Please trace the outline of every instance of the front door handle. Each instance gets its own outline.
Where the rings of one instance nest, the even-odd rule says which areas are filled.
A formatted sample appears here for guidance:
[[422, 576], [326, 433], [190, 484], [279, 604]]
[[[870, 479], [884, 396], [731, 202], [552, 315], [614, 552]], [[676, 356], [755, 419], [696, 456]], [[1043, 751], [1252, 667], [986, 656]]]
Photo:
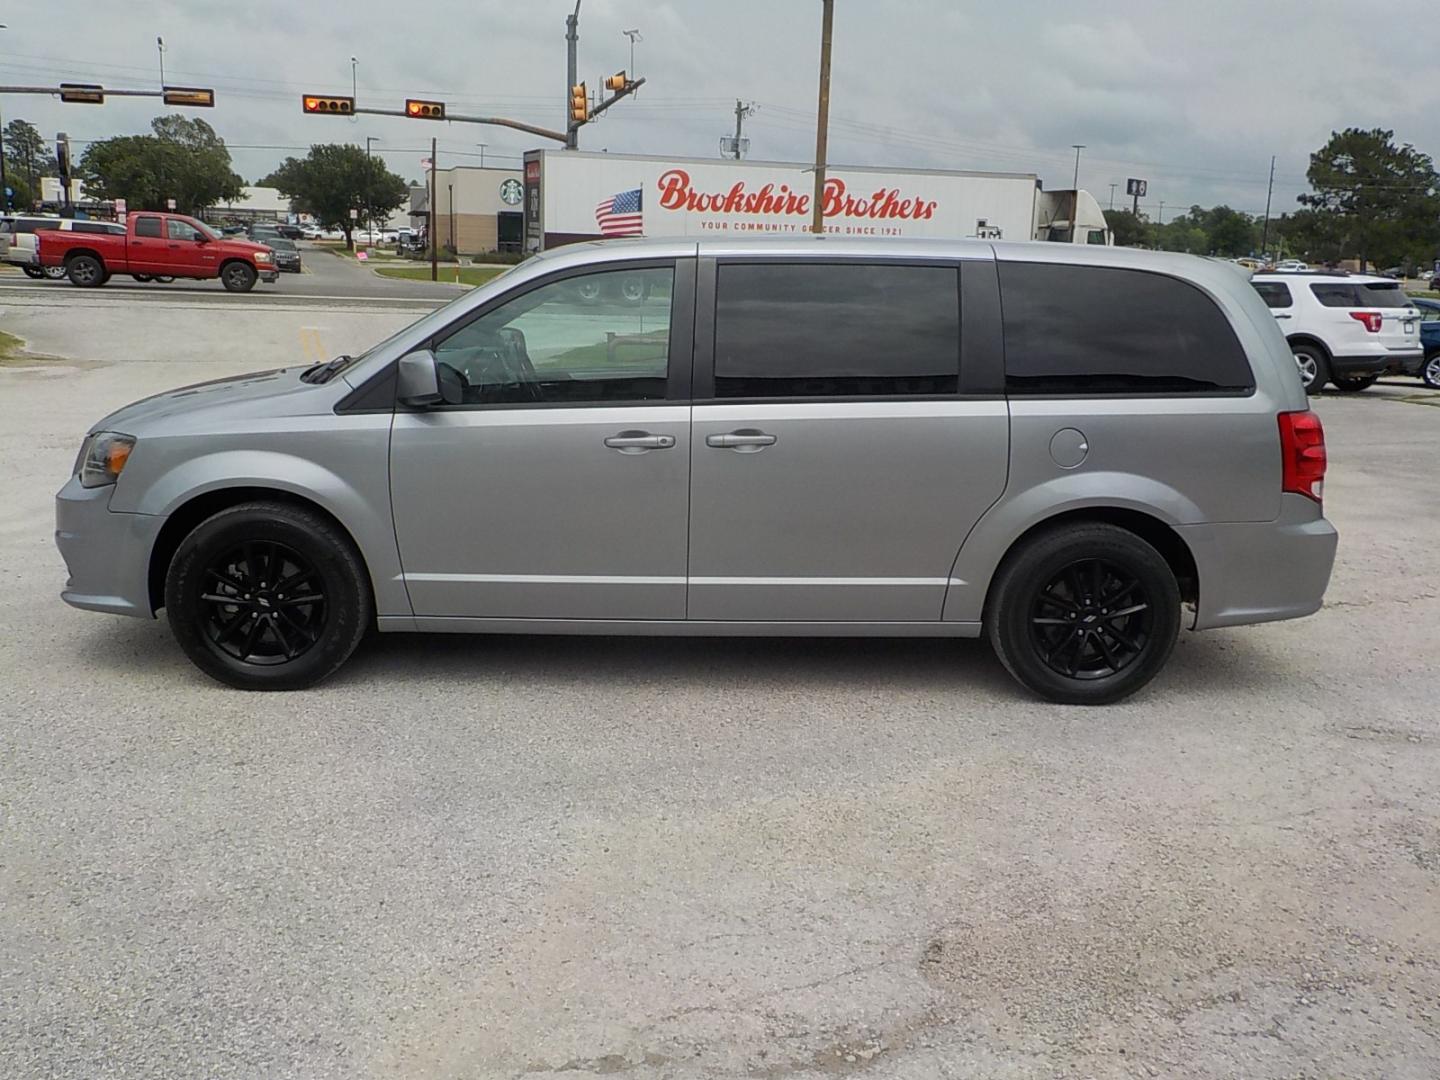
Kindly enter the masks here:
[[730, 433], [710, 435], [705, 438], [706, 445], [710, 447], [732, 449], [742, 453], [753, 453], [775, 444], [778, 438], [774, 435], [754, 430], [741, 430]]
[[1274, 316], [1277, 320], [1284, 319], [1290, 319], [1293, 317], [1288, 314], [1275, 314]]
[[657, 435], [642, 431], [627, 431], [605, 438], [603, 443], [606, 447], [630, 454], [642, 453], [651, 450], [668, 449], [676, 446], [676, 438], [671, 435]]

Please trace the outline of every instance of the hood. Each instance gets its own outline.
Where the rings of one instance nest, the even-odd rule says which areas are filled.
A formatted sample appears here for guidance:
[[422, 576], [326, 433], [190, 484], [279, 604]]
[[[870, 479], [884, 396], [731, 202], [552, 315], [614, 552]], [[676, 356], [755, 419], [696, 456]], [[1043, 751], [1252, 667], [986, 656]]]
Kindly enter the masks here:
[[228, 238], [222, 238], [218, 243], [226, 250], [235, 254], [247, 254], [252, 256], [257, 252], [270, 250], [266, 245], [252, 241]]
[[223, 409], [228, 417], [292, 415], [320, 409], [328, 410], [337, 385], [349, 390], [342, 379], [320, 384], [303, 383], [299, 377], [306, 367], [297, 366], [256, 372], [194, 384], [136, 401], [108, 415], [91, 427], [91, 432], [103, 430], [118, 431], [140, 437], [159, 421], [171, 422], [191, 416]]

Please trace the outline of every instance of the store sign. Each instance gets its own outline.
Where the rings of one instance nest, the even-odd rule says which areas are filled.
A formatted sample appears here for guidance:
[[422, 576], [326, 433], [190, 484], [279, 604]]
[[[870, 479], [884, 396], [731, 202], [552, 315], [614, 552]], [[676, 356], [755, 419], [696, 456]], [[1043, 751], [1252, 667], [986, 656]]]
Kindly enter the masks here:
[[[707, 191], [696, 190], [686, 169], [673, 168], [660, 175], [658, 182], [660, 209], [696, 213], [739, 214], [778, 218], [810, 216], [812, 194], [794, 189], [785, 182], [750, 186], [738, 179], [727, 189]], [[822, 194], [822, 213], [825, 218], [858, 219], [881, 221], [930, 220], [935, 214], [939, 201], [908, 193], [897, 187], [882, 186], [873, 191], [856, 193], [840, 177], [830, 177], [825, 182]]]
[[513, 178], [508, 178], [499, 186], [499, 195], [502, 202], [507, 205], [512, 206], [518, 205], [523, 201], [524, 191], [520, 182]]

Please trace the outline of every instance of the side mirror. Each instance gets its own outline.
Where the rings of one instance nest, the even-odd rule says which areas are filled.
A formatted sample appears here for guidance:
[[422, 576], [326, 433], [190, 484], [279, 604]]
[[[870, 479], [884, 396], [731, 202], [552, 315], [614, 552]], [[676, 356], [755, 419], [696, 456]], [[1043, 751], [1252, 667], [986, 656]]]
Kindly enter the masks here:
[[436, 361], [433, 351], [422, 349], [403, 355], [398, 362], [397, 385], [397, 398], [401, 404], [414, 408], [426, 408], [442, 403], [443, 399], [440, 388]]

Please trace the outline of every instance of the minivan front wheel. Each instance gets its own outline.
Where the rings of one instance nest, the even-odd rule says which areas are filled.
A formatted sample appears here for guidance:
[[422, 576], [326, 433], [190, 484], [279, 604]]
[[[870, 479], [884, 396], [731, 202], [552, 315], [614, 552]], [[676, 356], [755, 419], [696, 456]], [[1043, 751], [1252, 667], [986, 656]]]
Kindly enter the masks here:
[[1427, 357], [1421, 371], [1421, 377], [1426, 386], [1435, 389], [1440, 389], [1440, 352], [1436, 352]]
[[1016, 679], [1038, 695], [1063, 704], [1106, 704], [1125, 698], [1149, 683], [1164, 665], [1178, 637], [1180, 604], [1178, 584], [1168, 564], [1155, 548], [1135, 534], [1113, 525], [1095, 523], [1058, 528], [1034, 537], [1011, 554], [996, 577], [987, 609], [987, 633], [998, 658]]
[[1330, 378], [1328, 359], [1322, 350], [1312, 345], [1298, 344], [1292, 346], [1292, 351], [1306, 394], [1316, 394]]
[[165, 583], [165, 605], [174, 636], [193, 662], [213, 678], [240, 689], [289, 690], [312, 686], [336, 670], [353, 652], [373, 620], [369, 578], [351, 542], [332, 522], [311, 510], [281, 502], [252, 502], [225, 509], [204, 521], [182, 540], [171, 562]]

